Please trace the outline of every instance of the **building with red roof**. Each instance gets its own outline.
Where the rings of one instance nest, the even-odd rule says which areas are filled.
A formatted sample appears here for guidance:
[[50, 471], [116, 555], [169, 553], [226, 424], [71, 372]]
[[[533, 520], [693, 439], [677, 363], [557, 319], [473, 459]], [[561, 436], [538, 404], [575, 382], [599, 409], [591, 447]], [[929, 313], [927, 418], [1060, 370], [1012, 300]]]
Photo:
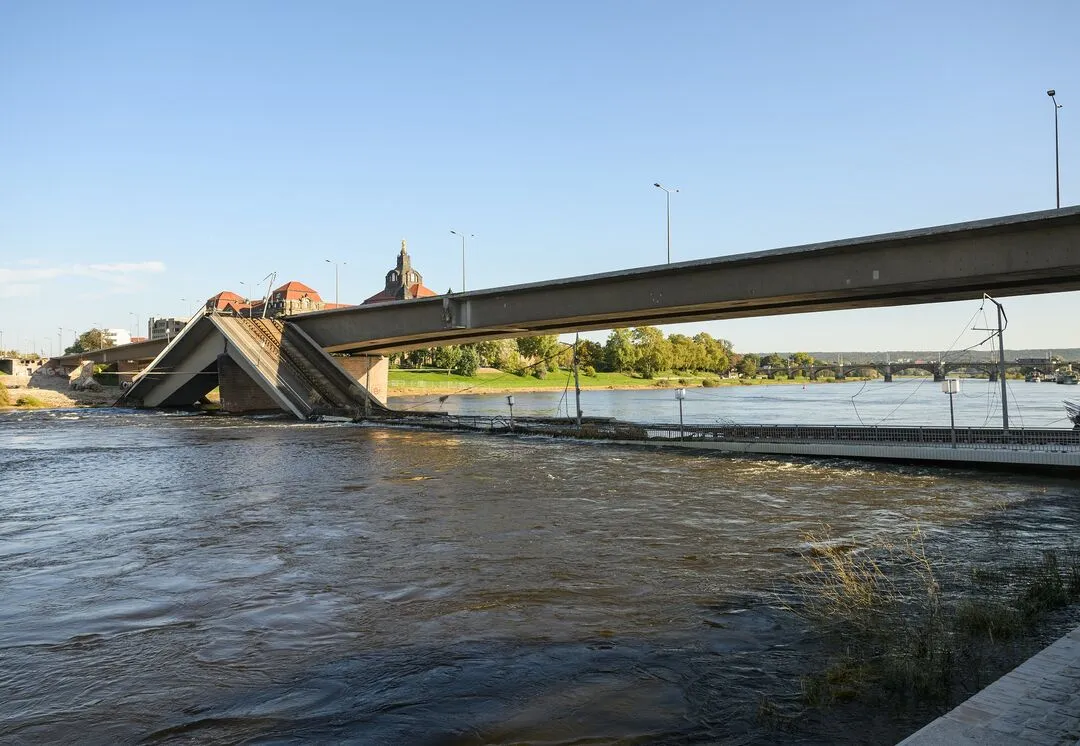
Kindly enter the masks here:
[[406, 249], [406, 241], [402, 240], [400, 253], [397, 258], [396, 267], [386, 274], [384, 289], [362, 302], [367, 304], [398, 300], [437, 296], [436, 292], [424, 286], [421, 274], [412, 267], [410, 258]]
[[207, 310], [214, 312], [240, 314], [250, 308], [250, 303], [242, 297], [231, 291], [222, 291], [208, 299], [204, 305]]

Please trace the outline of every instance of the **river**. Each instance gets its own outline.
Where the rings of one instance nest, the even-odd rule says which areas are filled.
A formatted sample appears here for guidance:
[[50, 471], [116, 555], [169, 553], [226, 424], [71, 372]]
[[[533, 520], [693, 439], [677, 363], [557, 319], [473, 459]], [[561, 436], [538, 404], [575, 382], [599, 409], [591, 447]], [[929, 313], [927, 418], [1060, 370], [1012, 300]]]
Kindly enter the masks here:
[[[821, 637], [777, 600], [804, 565], [799, 553], [808, 533], [830, 524], [833, 534], [864, 543], [922, 528], [935, 562], [960, 572], [968, 565], [1007, 562], [1071, 544], [1080, 524], [1080, 487], [1071, 481], [908, 466], [871, 466], [854, 462], [739, 458], [536, 438], [112, 410], [57, 410], [0, 414], [0, 693], [0, 741], [35, 743], [347, 742], [370, 744], [891, 742], [919, 726], [912, 718], [892, 721], [858, 709], [807, 718], [797, 731], [780, 737], [756, 716], [762, 696], [791, 698], [821, 649]], [[671, 392], [594, 392], [635, 412], [652, 396], [666, 419]], [[799, 398], [801, 387], [748, 389], [738, 396]], [[855, 385], [830, 384], [827, 396]]]
[[[745, 424], [910, 425], [950, 426], [949, 398], [931, 378], [899, 378], [888, 384], [879, 380], [824, 383], [758, 385], [687, 388], [682, 413], [686, 423], [706, 425], [736, 423]], [[585, 388], [580, 395], [584, 414], [632, 421], [673, 423], [679, 421], [679, 406], [674, 389], [599, 390]], [[1008, 381], [1010, 427], [1072, 428], [1062, 405], [1062, 399], [1080, 399], [1080, 389], [1074, 386]], [[963, 379], [953, 402], [953, 415], [957, 427], [995, 427], [1001, 424], [1000, 384], [983, 379]], [[506, 395], [461, 394], [394, 397], [391, 405], [403, 409], [473, 415], [507, 415]], [[565, 390], [514, 394], [514, 412], [521, 416], [566, 416], [574, 413], [574, 388], [570, 379]]]

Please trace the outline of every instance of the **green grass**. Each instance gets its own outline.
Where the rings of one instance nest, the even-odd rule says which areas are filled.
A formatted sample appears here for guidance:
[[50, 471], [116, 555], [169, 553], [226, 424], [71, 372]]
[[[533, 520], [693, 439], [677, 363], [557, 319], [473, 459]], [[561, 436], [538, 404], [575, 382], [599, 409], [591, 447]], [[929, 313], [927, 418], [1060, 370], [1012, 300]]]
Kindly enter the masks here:
[[[415, 371], [404, 369], [390, 369], [388, 382], [391, 395], [395, 390], [416, 388], [453, 391], [469, 388], [481, 391], [485, 389], [539, 389], [562, 390], [568, 385], [573, 386], [572, 372], [563, 369], [548, 372], [545, 378], [539, 379], [531, 375], [520, 376], [506, 372], [482, 371], [471, 377], [432, 371]], [[720, 381], [714, 376], [693, 375], [684, 373], [670, 373], [648, 379], [617, 373], [598, 372], [595, 376], [580, 375], [580, 387], [585, 389], [626, 388], [644, 388], [662, 386], [701, 386], [703, 381], [707, 377], [714, 381]]]
[[0, 382], [0, 406], [10, 406], [10, 396], [6, 387]]
[[28, 395], [17, 398], [15, 405], [16, 407], [27, 408], [44, 408], [50, 406], [36, 397]]

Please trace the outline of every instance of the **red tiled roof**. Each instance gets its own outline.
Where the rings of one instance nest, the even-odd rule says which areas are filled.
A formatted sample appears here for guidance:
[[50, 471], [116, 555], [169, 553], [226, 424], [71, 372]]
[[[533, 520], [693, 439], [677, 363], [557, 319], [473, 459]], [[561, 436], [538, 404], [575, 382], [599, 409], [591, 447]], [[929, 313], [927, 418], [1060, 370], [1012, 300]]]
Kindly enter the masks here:
[[216, 310], [224, 310], [228, 305], [239, 306], [246, 306], [246, 302], [244, 298], [231, 291], [222, 291], [208, 299], [205, 305], [211, 306]]
[[283, 300], [298, 300], [305, 296], [309, 298], [314, 302], [321, 302], [322, 300], [318, 292], [306, 285], [297, 281], [290, 281], [272, 291], [272, 296], [275, 297], [280, 293]]

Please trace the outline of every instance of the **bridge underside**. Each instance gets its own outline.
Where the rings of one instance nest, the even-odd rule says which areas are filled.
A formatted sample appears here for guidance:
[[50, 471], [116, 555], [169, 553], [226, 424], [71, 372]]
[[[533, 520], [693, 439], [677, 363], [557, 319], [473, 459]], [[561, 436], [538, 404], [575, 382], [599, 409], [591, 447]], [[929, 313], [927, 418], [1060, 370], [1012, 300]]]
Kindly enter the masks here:
[[975, 299], [986, 293], [1002, 296], [1080, 290], [1080, 207], [841, 241], [488, 290], [296, 315], [290, 320], [329, 351], [400, 351], [420, 347], [492, 339], [631, 326]]
[[300, 331], [280, 321], [206, 315], [187, 326], [133, 383], [117, 404], [141, 407], [189, 407], [201, 402], [214, 388], [219, 387], [222, 409], [235, 413], [281, 410], [303, 419], [326, 415], [358, 417], [385, 410], [384, 400], [375, 397], [351, 374]]

